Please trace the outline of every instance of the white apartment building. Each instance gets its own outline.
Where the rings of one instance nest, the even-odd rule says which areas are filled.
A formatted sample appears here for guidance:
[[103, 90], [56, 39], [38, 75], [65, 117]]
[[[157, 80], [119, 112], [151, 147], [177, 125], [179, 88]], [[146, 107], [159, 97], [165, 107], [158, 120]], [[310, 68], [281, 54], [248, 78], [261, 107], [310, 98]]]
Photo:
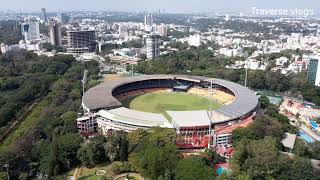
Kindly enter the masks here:
[[188, 39], [188, 43], [190, 46], [194, 46], [197, 47], [201, 45], [202, 43], [201, 35], [200, 34], [196, 34], [194, 35], [190, 35]]
[[156, 34], [151, 34], [147, 36], [146, 41], [146, 54], [148, 59], [154, 59], [160, 56], [160, 36]]
[[41, 40], [40, 35], [39, 23], [35, 22], [31, 22], [27, 23], [22, 23], [21, 26], [21, 30], [22, 34], [24, 37], [24, 39], [26, 43], [30, 43], [32, 42]]

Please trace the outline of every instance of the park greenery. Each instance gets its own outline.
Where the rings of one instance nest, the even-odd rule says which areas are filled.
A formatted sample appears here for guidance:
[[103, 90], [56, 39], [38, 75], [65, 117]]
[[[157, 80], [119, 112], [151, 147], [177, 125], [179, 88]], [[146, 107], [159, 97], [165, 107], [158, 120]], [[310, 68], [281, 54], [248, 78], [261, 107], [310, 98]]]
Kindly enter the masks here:
[[149, 131], [139, 129], [129, 133], [122, 132], [122, 131], [113, 133], [112, 135], [106, 138], [105, 136], [99, 136], [91, 139], [82, 145], [82, 146], [78, 151], [78, 158], [84, 166], [93, 167], [101, 163], [111, 163], [111, 168], [114, 174], [119, 174], [129, 172], [137, 172], [150, 179], [182, 179], [186, 180], [190, 179], [213, 179], [216, 175], [212, 169], [213, 165], [221, 161], [224, 161], [224, 159], [212, 151], [209, 151], [202, 156], [190, 156], [184, 159], [179, 152], [175, 143], [176, 135], [175, 131], [171, 129], [154, 128]]
[[0, 44], [2, 44], [2, 43], [11, 45], [14, 44], [18, 44], [19, 42], [22, 38], [22, 36], [20, 28], [20, 24], [16, 21], [0, 21]]
[[260, 107], [264, 109], [268, 107], [270, 103], [270, 101], [267, 96], [262, 95], [259, 99], [260, 105]]
[[[83, 141], [82, 137], [78, 134], [75, 122], [81, 102], [81, 80], [84, 69], [89, 70], [89, 75], [88, 80], [90, 84], [97, 79], [99, 70], [96, 62], [90, 62], [83, 64], [78, 63], [72, 56], [58, 55], [52, 57], [38, 56], [30, 52], [18, 51], [4, 54], [0, 56], [0, 79], [1, 83], [0, 98], [1, 104], [0, 112], [2, 134], [15, 121], [16, 121], [31, 103], [38, 102], [31, 113], [26, 115], [22, 120], [21, 124], [18, 124], [0, 145], [0, 164], [8, 163], [11, 178], [15, 179], [40, 177], [46, 175], [50, 178], [71, 168], [80, 162], [77, 158], [77, 151]], [[1, 173], [7, 169], [1, 168]]]
[[[298, 139], [293, 150], [294, 156], [290, 156], [283, 152], [287, 150], [282, 146], [281, 141], [285, 132], [296, 133], [297, 129], [290, 125], [288, 118], [277, 113], [274, 109], [276, 109], [273, 105], [269, 105], [265, 114], [255, 119], [255, 120], [252, 124], [245, 128], [240, 128], [233, 131], [232, 136], [233, 145], [235, 146], [235, 153], [231, 161], [232, 173], [228, 178], [234, 179], [246, 177], [244, 179], [316, 179], [320, 172], [312, 168], [310, 158], [319, 159], [316, 155], [320, 150], [318, 144], [310, 145], [314, 148], [308, 148], [308, 145], [300, 139]], [[308, 154], [309, 152], [309, 156], [305, 156]]]

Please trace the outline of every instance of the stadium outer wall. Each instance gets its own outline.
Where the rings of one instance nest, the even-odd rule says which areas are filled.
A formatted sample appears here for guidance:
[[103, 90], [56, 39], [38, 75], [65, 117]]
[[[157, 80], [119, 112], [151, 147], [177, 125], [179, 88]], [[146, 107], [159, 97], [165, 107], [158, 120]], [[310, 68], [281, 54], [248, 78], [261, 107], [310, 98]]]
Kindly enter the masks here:
[[[215, 126], [224, 127], [240, 124], [249, 118], [253, 118], [258, 107], [258, 99], [254, 92], [243, 86], [232, 82], [219, 79], [198, 76], [178, 75], [146, 75], [134, 77], [126, 78], [117, 81], [105, 82], [90, 89], [84, 94], [82, 103], [85, 113], [83, 117], [77, 119], [77, 125], [80, 133], [84, 135], [97, 131], [103, 134], [107, 135], [115, 130], [123, 130], [128, 132], [140, 128], [147, 130], [155, 126], [171, 128], [175, 128], [177, 133], [184, 136], [184, 141], [176, 143], [183, 148], [203, 148], [208, 145], [209, 141], [212, 146], [229, 146], [231, 143], [231, 132], [226, 132], [218, 137], [215, 133]], [[123, 109], [121, 102], [114, 97], [124, 93], [139, 90], [155, 88], [163, 88], [174, 89], [177, 85], [181, 86], [206, 88], [213, 86], [213, 88], [225, 91], [227, 93], [231, 94], [236, 98], [229, 104], [224, 106], [219, 109], [207, 112], [208, 116], [212, 115], [208, 123], [204, 122], [198, 124], [190, 121], [190, 124], [184, 124], [180, 126], [173, 122], [171, 124], [159, 117], [153, 114], [141, 112], [137, 112], [129, 109]], [[129, 114], [135, 117], [141, 117], [140, 120], [129, 118], [122, 114]], [[152, 118], [149, 122], [148, 118]], [[184, 121], [179, 119], [176, 121]]]

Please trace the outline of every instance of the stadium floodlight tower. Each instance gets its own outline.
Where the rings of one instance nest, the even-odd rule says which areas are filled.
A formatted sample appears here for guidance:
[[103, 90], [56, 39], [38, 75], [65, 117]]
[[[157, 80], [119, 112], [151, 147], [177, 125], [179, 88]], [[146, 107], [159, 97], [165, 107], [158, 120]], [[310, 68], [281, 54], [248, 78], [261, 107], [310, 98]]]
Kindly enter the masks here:
[[83, 104], [83, 99], [85, 91], [85, 85], [87, 81], [88, 72], [86, 68], [83, 74], [83, 77], [81, 81], [82, 83], [82, 94], [83, 92], [82, 97], [82, 102]]
[[247, 83], [248, 73], [248, 65], [247, 64], [249, 63], [246, 63], [246, 67], [245, 80], [245, 87], [247, 87]]
[[213, 102], [212, 96], [213, 98], [213, 81], [211, 78], [210, 85], [210, 97], [211, 95], [210, 100], [210, 111], [209, 126], [209, 136], [208, 145], [208, 149], [210, 148], [211, 140], [211, 125], [213, 113], [212, 110], [212, 105], [213, 107], [212, 102], [213, 104], [212, 100]]
[[248, 54], [246, 51], [244, 55], [245, 61], [246, 70], [245, 75], [245, 87], [247, 87], [248, 71], [248, 65], [249, 65], [248, 61], [247, 57], [248, 59]]
[[132, 62], [131, 67], [132, 65], [131, 69], [132, 67], [131, 71], [132, 69], [132, 77], [134, 77], [134, 67]]

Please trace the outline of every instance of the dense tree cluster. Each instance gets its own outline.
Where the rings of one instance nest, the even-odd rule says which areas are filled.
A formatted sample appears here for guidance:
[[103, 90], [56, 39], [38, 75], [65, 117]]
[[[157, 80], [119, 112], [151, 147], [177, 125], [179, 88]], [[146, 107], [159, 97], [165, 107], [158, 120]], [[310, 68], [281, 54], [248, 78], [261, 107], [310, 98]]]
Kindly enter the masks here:
[[0, 21], [0, 44], [3, 43], [8, 44], [10, 45], [20, 43], [18, 42], [22, 39], [22, 35], [20, 29], [20, 25], [18, 21]]
[[[51, 177], [67, 170], [81, 163], [77, 157], [77, 152], [83, 140], [78, 134], [75, 122], [81, 102], [81, 80], [83, 72], [85, 68], [89, 71], [88, 81], [96, 80], [99, 71], [97, 62], [88, 62], [84, 64], [80, 64], [71, 56], [60, 55], [51, 57], [38, 56], [30, 52], [21, 52], [7, 53], [0, 56], [0, 79], [7, 86], [1, 86], [0, 94], [1, 104], [0, 113], [11, 112], [11, 116], [6, 116], [3, 127], [20, 114], [23, 109], [37, 99], [39, 99], [39, 104], [35, 107], [39, 115], [27, 117], [32, 119], [33, 124], [27, 130], [13, 135], [17, 136], [14, 141], [5, 143], [0, 145], [0, 164], [10, 163], [10, 176], [14, 179], [25, 175], [29, 178], [44, 175]], [[1, 166], [0, 171], [6, 171]]]
[[51, 52], [49, 51], [55, 50], [57, 52], [63, 52], [64, 50], [62, 47], [54, 45], [52, 45], [49, 43], [43, 43], [42, 46], [44, 48], [48, 51]]
[[0, 120], [0, 128], [9, 124], [14, 118], [19, 116], [24, 110], [24, 108], [45, 95], [50, 91], [50, 87], [60, 76], [64, 74], [71, 65], [72, 62], [69, 57], [63, 58], [56, 57], [52, 58], [48, 58], [38, 57], [31, 52], [15, 52], [11, 53], [7, 53], [0, 56]]
[[102, 163], [111, 162], [111, 169], [116, 175], [125, 172], [139, 172], [145, 177], [152, 179], [205, 179], [203, 178], [211, 179], [215, 177], [213, 169], [212, 170], [213, 165], [224, 160], [224, 159], [212, 151], [208, 151], [206, 156], [193, 156], [183, 159], [178, 150], [175, 144], [176, 135], [174, 130], [170, 129], [155, 128], [150, 131], [139, 129], [129, 133], [121, 132], [115, 132], [110, 136], [106, 138], [102, 136], [95, 137], [84, 143], [78, 151], [78, 158], [84, 166], [91, 167], [97, 164]]
[[264, 115], [258, 118], [248, 127], [234, 130], [232, 134], [233, 145], [235, 146], [235, 153], [231, 161], [232, 169], [232, 174], [227, 178], [236, 178], [245, 177], [249, 179], [271, 179], [275, 178], [280, 179], [317, 179], [316, 176], [320, 172], [313, 170], [310, 159], [300, 156], [306, 152], [306, 144], [299, 139], [297, 139], [294, 150], [295, 156], [291, 157], [281, 151], [285, 150], [281, 143], [285, 131], [286, 132], [296, 133], [297, 130], [290, 125], [288, 118], [273, 111], [272, 105], [269, 105], [270, 110]]

